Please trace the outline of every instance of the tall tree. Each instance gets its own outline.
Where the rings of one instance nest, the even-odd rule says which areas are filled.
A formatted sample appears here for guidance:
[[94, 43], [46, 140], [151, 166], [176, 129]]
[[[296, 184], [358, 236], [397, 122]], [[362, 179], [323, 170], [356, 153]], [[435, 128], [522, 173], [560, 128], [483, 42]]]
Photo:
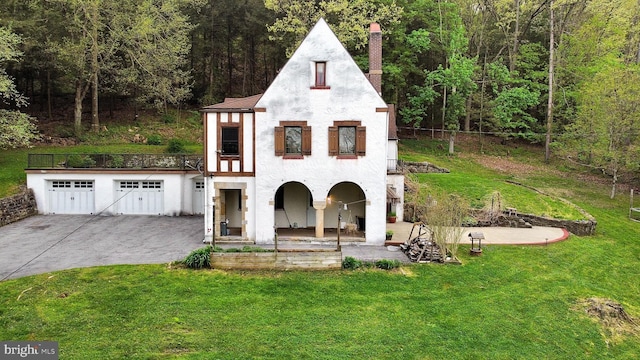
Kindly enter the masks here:
[[273, 35], [273, 39], [287, 43], [287, 51], [290, 56], [311, 27], [321, 18], [325, 19], [342, 43], [349, 49], [363, 49], [368, 42], [368, 25], [373, 22], [378, 22], [384, 28], [393, 23], [397, 22], [402, 12], [402, 8], [397, 6], [393, 1], [378, 0], [374, 1], [364, 0], [328, 0], [324, 1], [306, 0], [289, 1], [285, 0], [265, 0], [265, 6], [280, 16], [267, 28]]
[[616, 187], [621, 171], [637, 171], [640, 165], [637, 161], [640, 155], [640, 66], [636, 64], [614, 63], [607, 64], [590, 80], [585, 82], [581, 88], [578, 111], [576, 122], [569, 126], [563, 140], [562, 151], [566, 157], [583, 165], [598, 169], [612, 178], [612, 186], [610, 196], [613, 200], [616, 193]]
[[549, 0], [549, 7], [550, 15], [549, 20], [550, 26], [549, 55], [548, 90], [547, 122], [545, 141], [545, 161], [549, 163], [550, 157], [550, 149], [553, 112], [553, 89], [554, 81], [553, 83], [554, 67], [554, 50], [555, 46], [554, 41], [554, 10], [553, 6], [554, 4], [553, 0]]
[[[8, 63], [18, 61], [22, 54], [18, 48], [22, 39], [8, 28], [0, 27], [0, 102], [9, 107], [20, 107], [26, 105], [26, 99], [17, 90], [15, 86], [14, 79], [8, 76], [5, 69]], [[37, 138], [36, 128], [33, 122], [35, 119], [21, 112], [14, 110], [0, 109], [0, 149], [11, 147], [13, 148], [28, 145], [30, 141]]]
[[119, 11], [110, 23], [110, 28], [119, 44], [117, 63], [114, 69], [117, 81], [125, 91], [135, 94], [138, 101], [144, 104], [154, 104], [161, 112], [166, 112], [169, 105], [177, 106], [190, 96], [190, 73], [186, 68], [190, 48], [189, 33], [193, 27], [181, 10], [179, 0], [144, 0], [132, 3], [127, 12]]
[[100, 70], [110, 61], [118, 46], [118, 39], [114, 37], [107, 25], [110, 20], [115, 17], [120, 5], [114, 2], [98, 0], [54, 0], [60, 12], [66, 16], [66, 32], [62, 38], [56, 39], [55, 49], [57, 50], [58, 60], [63, 62], [69, 76], [75, 87], [74, 110], [74, 126], [76, 134], [82, 133], [82, 114], [83, 102], [89, 90], [92, 89], [92, 113], [91, 127], [92, 131], [99, 131], [100, 125], [99, 121], [98, 90]]

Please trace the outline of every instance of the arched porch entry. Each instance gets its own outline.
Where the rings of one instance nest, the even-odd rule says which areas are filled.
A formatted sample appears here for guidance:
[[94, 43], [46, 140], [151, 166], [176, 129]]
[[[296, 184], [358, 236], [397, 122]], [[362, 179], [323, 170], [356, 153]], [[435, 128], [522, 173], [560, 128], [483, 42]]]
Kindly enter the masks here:
[[363, 237], [366, 230], [366, 197], [364, 192], [360, 186], [351, 182], [342, 182], [333, 186], [329, 192], [327, 199], [327, 205], [324, 214], [324, 223], [326, 228], [333, 230], [340, 229], [340, 232], [347, 236]]
[[274, 197], [274, 222], [276, 229], [303, 229], [314, 228], [316, 221], [312, 195], [308, 188], [304, 184], [297, 182], [287, 182], [278, 188]]

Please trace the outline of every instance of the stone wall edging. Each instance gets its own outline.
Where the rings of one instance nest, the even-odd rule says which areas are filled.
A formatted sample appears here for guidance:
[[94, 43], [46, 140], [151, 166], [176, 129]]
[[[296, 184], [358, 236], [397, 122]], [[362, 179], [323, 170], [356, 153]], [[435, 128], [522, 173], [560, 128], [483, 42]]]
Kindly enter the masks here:
[[0, 199], [0, 227], [20, 220], [38, 214], [37, 205], [32, 189], [22, 187], [20, 192], [18, 194]]
[[401, 172], [412, 173], [451, 173], [448, 169], [437, 166], [428, 162], [417, 162], [403, 161], [399, 161], [398, 167]]

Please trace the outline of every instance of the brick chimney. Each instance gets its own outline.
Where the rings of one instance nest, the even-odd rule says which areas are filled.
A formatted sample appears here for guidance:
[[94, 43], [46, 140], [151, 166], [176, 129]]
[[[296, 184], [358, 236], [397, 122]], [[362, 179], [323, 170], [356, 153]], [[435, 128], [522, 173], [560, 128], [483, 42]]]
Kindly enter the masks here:
[[382, 78], [382, 34], [380, 26], [378, 23], [371, 23], [370, 26], [369, 51], [369, 75], [368, 73], [369, 80], [379, 94], [382, 94], [381, 82]]

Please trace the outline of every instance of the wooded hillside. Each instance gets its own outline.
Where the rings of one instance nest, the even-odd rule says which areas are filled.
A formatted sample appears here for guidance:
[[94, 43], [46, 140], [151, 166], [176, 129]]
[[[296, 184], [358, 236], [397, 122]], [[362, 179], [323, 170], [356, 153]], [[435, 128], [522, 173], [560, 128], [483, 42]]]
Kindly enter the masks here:
[[[317, 18], [324, 17], [365, 72], [368, 68], [367, 49], [368, 24], [380, 22], [383, 32], [383, 95], [386, 101], [399, 105], [398, 124], [418, 128], [435, 128], [447, 132], [452, 152], [456, 131], [489, 133], [508, 140], [516, 139], [545, 144], [547, 160], [551, 153], [603, 170], [613, 176], [619, 171], [636, 171], [639, 165], [640, 91], [640, 4], [639, 0], [409, 0], [240, 0], [49, 0], [10, 0], [0, 3], [0, 92], [6, 109], [27, 112], [42, 121], [53, 118], [73, 123], [77, 133], [90, 129], [100, 131], [100, 117], [107, 111], [153, 107], [164, 113], [169, 107], [194, 108], [222, 101], [225, 97], [250, 96], [264, 91]], [[18, 109], [27, 99], [30, 107]]]

